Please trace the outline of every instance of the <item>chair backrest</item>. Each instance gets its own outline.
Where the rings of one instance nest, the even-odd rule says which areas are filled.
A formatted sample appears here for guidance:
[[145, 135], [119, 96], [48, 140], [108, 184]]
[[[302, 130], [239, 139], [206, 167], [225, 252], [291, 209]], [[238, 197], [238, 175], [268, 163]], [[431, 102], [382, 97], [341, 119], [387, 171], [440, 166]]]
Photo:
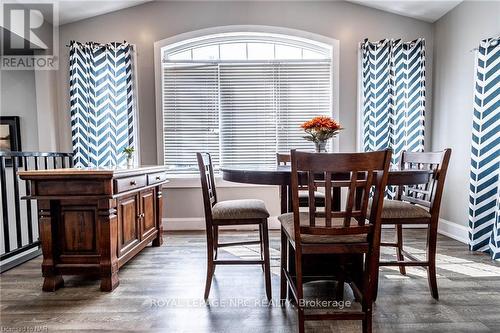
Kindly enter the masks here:
[[209, 153], [197, 153], [197, 157], [202, 189], [205, 215], [207, 226], [211, 225], [212, 221], [212, 208], [217, 202], [217, 196], [212, 162], [211, 157]]
[[400, 164], [400, 169], [422, 169], [431, 170], [432, 174], [428, 183], [417, 185], [399, 186], [396, 199], [405, 201], [423, 206], [430, 209], [431, 215], [435, 213], [439, 214], [440, 204], [446, 175], [451, 154], [451, 149], [446, 149], [441, 152], [403, 152]]
[[[367, 234], [370, 242], [374, 237], [379, 243], [381, 226], [380, 217], [384, 193], [387, 182], [388, 172], [391, 156], [391, 150], [363, 153], [309, 153], [292, 150], [291, 156], [292, 174], [292, 201], [294, 217], [295, 242], [300, 245], [301, 234], [324, 235], [348, 235]], [[299, 181], [306, 185], [309, 192], [309, 201], [308, 206], [309, 224], [301, 227], [299, 215]], [[332, 211], [332, 202], [331, 197], [333, 188], [345, 188], [347, 193], [345, 209], [340, 211]], [[314, 191], [318, 188], [324, 188], [325, 198], [325, 207], [318, 211], [314, 198]], [[373, 191], [371, 210], [370, 214], [367, 214], [369, 200], [371, 191]], [[373, 232], [378, 230], [378, 234], [374, 236]], [[369, 223], [365, 223], [368, 215]]]
[[285, 165], [290, 164], [291, 160], [291, 155], [289, 154], [278, 153], [276, 154], [277, 160], [277, 165]]

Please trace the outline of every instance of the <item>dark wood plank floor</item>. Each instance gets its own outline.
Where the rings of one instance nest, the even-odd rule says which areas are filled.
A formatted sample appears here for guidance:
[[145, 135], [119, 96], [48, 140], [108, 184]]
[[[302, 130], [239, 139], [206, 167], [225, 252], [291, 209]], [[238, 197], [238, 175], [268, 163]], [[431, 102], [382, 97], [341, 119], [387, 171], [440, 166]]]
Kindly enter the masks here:
[[[266, 306], [263, 274], [259, 266], [238, 266], [217, 268], [211, 294], [209, 307], [202, 302], [205, 274], [205, 235], [200, 233], [165, 234], [165, 244], [160, 248], [147, 248], [120, 271], [120, 286], [112, 293], [99, 292], [99, 281], [87, 281], [77, 277], [65, 277], [66, 287], [54, 293], [41, 292], [41, 258], [35, 259], [1, 275], [0, 332], [228, 332], [295, 332], [296, 313], [292, 307]], [[381, 287], [375, 309], [374, 324], [376, 332], [500, 332], [500, 265], [489, 260], [488, 255], [469, 252], [465, 245], [440, 235], [438, 246], [438, 281], [441, 300], [436, 302], [429, 294], [425, 271], [419, 268], [408, 268], [408, 276], [400, 276], [397, 269], [385, 268], [381, 271]], [[306, 327], [309, 332], [361, 332], [359, 322], [308, 322]], [[279, 254], [278, 232], [271, 232], [273, 264], [273, 294], [277, 302], [279, 290], [278, 262]], [[414, 252], [423, 253], [426, 234], [421, 230], [406, 230], [407, 244]], [[248, 247], [232, 250], [221, 255], [248, 258], [257, 256], [256, 248]], [[221, 236], [227, 240], [249, 238], [250, 232], [226, 232]], [[382, 255], [390, 256], [390, 249]]]

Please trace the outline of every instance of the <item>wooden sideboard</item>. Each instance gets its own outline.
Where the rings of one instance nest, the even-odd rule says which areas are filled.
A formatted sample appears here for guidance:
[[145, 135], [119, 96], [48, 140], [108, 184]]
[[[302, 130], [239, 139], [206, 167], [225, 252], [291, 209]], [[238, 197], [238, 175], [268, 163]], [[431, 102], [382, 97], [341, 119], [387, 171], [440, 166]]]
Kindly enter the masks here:
[[30, 190], [26, 198], [38, 200], [39, 227], [43, 253], [42, 272], [44, 278], [43, 291], [54, 291], [65, 284], [62, 275], [84, 275], [101, 278], [101, 291], [111, 291], [119, 285], [118, 270], [123, 265], [151, 242], [153, 246], [162, 246], [162, 186], [166, 181], [166, 168], [162, 166], [146, 166], [133, 168], [75, 168], [18, 172], [20, 178], [30, 182]]

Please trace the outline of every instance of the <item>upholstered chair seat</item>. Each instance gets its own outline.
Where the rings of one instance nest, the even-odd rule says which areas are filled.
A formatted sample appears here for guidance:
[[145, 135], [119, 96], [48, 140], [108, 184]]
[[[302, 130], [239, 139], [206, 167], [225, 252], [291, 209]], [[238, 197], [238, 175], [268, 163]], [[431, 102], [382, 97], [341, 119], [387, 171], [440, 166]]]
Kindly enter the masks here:
[[389, 200], [385, 199], [383, 204], [382, 219], [389, 219], [412, 218], [429, 218], [430, 220], [431, 215], [428, 210], [420, 206], [406, 202], [398, 200]]
[[267, 219], [270, 215], [266, 208], [264, 203], [262, 200], [254, 199], [242, 199], [240, 200], [229, 200], [218, 202], [212, 207], [212, 216], [214, 220], [224, 220], [247, 219]]
[[[393, 200], [385, 199], [383, 203], [382, 218], [383, 222], [389, 222], [386, 220], [397, 219], [430, 219], [431, 215], [427, 209], [423, 207], [403, 201], [399, 200]], [[368, 206], [371, 207], [371, 200]]]
[[[323, 235], [301, 234], [301, 242], [311, 244], [353, 243], [367, 242], [367, 234], [345, 235]], [[294, 223], [293, 219], [294, 219], [293, 213], [286, 213], [279, 216], [278, 219], [287, 235], [290, 239], [295, 241]], [[305, 212], [300, 212], [299, 214], [300, 222], [300, 226], [310, 226], [309, 213]], [[332, 218], [332, 225], [340, 226], [344, 223], [344, 218]], [[316, 227], [323, 227], [325, 226], [318, 223], [322, 220], [317, 217], [316, 222]], [[358, 223], [353, 217], [351, 220], [351, 224]]]

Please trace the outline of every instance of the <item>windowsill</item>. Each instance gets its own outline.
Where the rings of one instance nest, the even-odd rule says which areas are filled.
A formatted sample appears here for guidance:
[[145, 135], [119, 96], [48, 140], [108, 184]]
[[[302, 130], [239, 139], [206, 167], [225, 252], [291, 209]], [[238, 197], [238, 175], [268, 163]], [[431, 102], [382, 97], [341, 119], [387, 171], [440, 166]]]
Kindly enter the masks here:
[[[169, 174], [166, 178], [170, 181], [162, 186], [166, 189], [185, 188], [201, 188], [200, 178], [199, 174]], [[248, 184], [242, 183], [237, 183], [223, 180], [221, 174], [215, 174], [215, 180], [217, 188], [239, 188], [262, 187], [273, 187], [269, 185]]]

